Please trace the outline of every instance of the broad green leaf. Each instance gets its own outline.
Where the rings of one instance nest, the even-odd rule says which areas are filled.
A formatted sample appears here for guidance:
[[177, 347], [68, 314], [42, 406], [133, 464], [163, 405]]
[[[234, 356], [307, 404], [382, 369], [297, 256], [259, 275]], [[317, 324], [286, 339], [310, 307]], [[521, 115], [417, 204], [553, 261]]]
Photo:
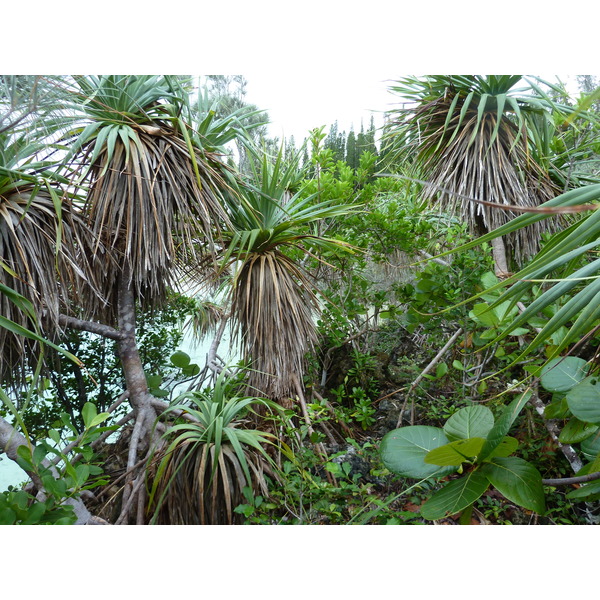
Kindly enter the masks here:
[[484, 288], [485, 289], [491, 288], [499, 283], [499, 279], [492, 271], [488, 271], [481, 277], [481, 281]]
[[86, 401], [82, 409], [82, 416], [86, 429], [88, 429], [92, 426], [91, 423], [93, 419], [97, 416], [97, 410], [94, 404]]
[[436, 465], [429, 465], [424, 462], [425, 456], [432, 450], [449, 442], [442, 429], [428, 426], [410, 426], [388, 432], [381, 441], [380, 450], [382, 461], [389, 470], [405, 477], [416, 478], [441, 477], [457, 470], [453, 467], [440, 467]]
[[476, 437], [485, 438], [494, 425], [494, 419], [492, 411], [485, 406], [477, 405], [473, 405], [461, 409], [451, 416], [445, 424], [443, 429], [445, 433], [450, 440], [465, 439]]
[[58, 445], [61, 441], [60, 435], [56, 429], [50, 429], [48, 432], [48, 436]]
[[90, 469], [89, 465], [85, 464], [80, 464], [75, 467], [76, 475], [76, 483], [77, 487], [82, 487], [86, 482], [89, 477], [90, 473]]
[[100, 413], [94, 417], [93, 418], [90, 423], [89, 427], [94, 427], [98, 425], [103, 422], [110, 417], [110, 413], [106, 412], [102, 413]]
[[458, 466], [467, 460], [476, 457], [480, 452], [485, 440], [480, 437], [474, 437], [469, 439], [460, 439], [435, 449], [429, 452], [424, 459], [426, 463], [444, 466], [449, 466], [451, 465]]
[[529, 330], [525, 328], [519, 327], [509, 330], [508, 335], [511, 336], [521, 336], [526, 334], [529, 333]]
[[41, 445], [36, 446], [33, 452], [32, 461], [33, 459], [33, 464], [37, 466], [41, 464], [44, 460], [46, 457], [46, 451], [44, 447], [40, 444]]
[[511, 404], [507, 406], [502, 414], [488, 434], [486, 441], [479, 456], [480, 462], [491, 456], [494, 451], [501, 443], [504, 438], [508, 433], [515, 420], [522, 409], [531, 397], [531, 391], [526, 391], [515, 399]]
[[573, 416], [567, 423], [560, 433], [559, 437], [559, 441], [564, 444], [570, 444], [579, 443], [591, 436], [598, 430], [598, 426], [590, 423], [581, 421], [577, 418]]
[[596, 424], [600, 422], [600, 380], [596, 377], [588, 377], [580, 383], [569, 390], [566, 396], [567, 403], [573, 415], [583, 422]]
[[583, 454], [586, 459], [590, 461], [594, 461], [600, 452], [600, 434], [597, 433], [581, 442], [580, 447]]
[[485, 493], [489, 486], [489, 480], [479, 471], [474, 471], [461, 478], [450, 482], [423, 504], [420, 511], [423, 518], [430, 520], [437, 520], [449, 515], [460, 512], [469, 506]]
[[158, 375], [149, 375], [151, 376], [147, 376], [147, 383], [148, 387], [154, 389], [159, 388], [162, 382], [162, 377]]
[[546, 365], [542, 368], [540, 381], [542, 386], [547, 390], [553, 392], [566, 392], [579, 383], [586, 377], [588, 369], [586, 361], [577, 357], [568, 356], [553, 359]]
[[503, 457], [510, 456], [514, 452], [515, 452], [519, 445], [519, 441], [517, 439], [510, 436], [505, 436], [500, 443], [492, 452], [487, 458], [486, 461], [494, 457]]
[[178, 351], [171, 355], [170, 360], [173, 365], [179, 368], [187, 367], [190, 363], [190, 356], [186, 353], [182, 351]]
[[561, 419], [565, 418], [570, 414], [568, 405], [565, 397], [561, 394], [554, 394], [551, 402], [545, 407], [544, 412], [544, 417], [547, 419]]
[[473, 309], [469, 313], [470, 318], [487, 327], [496, 327], [500, 324], [500, 319], [494, 310], [491, 309], [489, 304], [485, 303], [479, 303], [474, 305]]
[[600, 480], [596, 480], [591, 482], [587, 483], [576, 489], [566, 494], [566, 498], [577, 500], [582, 499], [586, 499], [590, 501], [600, 499]]
[[16, 514], [12, 509], [8, 508], [0, 509], [0, 525], [11, 525], [15, 524], [17, 518]]
[[443, 362], [439, 364], [438, 365], [436, 369], [436, 378], [440, 378], [444, 376], [448, 373], [448, 368], [447, 363]]
[[25, 470], [29, 470], [33, 468], [32, 457], [32, 451], [30, 447], [26, 445], [21, 445], [16, 449], [17, 457], [17, 461], [20, 467]]
[[182, 371], [185, 377], [193, 377], [199, 374], [200, 373], [200, 369], [199, 365], [195, 363], [192, 363], [182, 368]]
[[483, 465], [481, 471], [498, 491], [508, 499], [525, 508], [533, 511], [541, 515], [545, 512], [545, 500], [541, 474], [533, 465], [518, 457], [496, 457], [490, 462]]

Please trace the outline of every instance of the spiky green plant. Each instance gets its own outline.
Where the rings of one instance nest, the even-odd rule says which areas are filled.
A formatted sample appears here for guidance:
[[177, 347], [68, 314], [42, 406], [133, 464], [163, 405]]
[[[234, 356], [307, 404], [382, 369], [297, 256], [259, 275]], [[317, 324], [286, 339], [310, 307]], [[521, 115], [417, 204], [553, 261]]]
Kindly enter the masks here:
[[[480, 235], [504, 225], [517, 215], [509, 209], [499, 210], [471, 201], [472, 197], [506, 206], [535, 207], [553, 198], [560, 190], [550, 177], [539, 156], [536, 160], [534, 132], [541, 122], [550, 122], [558, 112], [565, 119], [571, 108], [553, 101], [543, 90], [539, 80], [527, 79], [525, 87], [515, 88], [523, 77], [517, 75], [495, 76], [426, 76], [421, 78], [409, 77], [401, 79], [389, 89], [400, 95], [406, 104], [403, 108], [391, 112], [390, 139], [396, 149], [396, 156], [415, 161], [423, 169], [428, 184], [424, 188], [424, 196], [435, 199], [451, 210], [457, 210], [475, 234]], [[510, 256], [519, 264], [536, 253], [542, 232], [556, 230], [556, 221], [534, 222], [528, 229], [510, 233], [505, 241]], [[564, 93], [558, 86], [552, 86], [556, 93]]]
[[[29, 141], [25, 135], [5, 132], [0, 135], [0, 283], [31, 301], [32, 314], [22, 310], [5, 294], [0, 295], [0, 315], [26, 329], [41, 326], [40, 332], [51, 337], [61, 330], [59, 319], [61, 312], [70, 313], [72, 300], [81, 299], [86, 290], [97, 289], [97, 282], [92, 278], [86, 278], [83, 272], [94, 273], [93, 269], [84, 267], [90, 263], [91, 240], [83, 219], [72, 197], [61, 188], [56, 176], [38, 174], [45, 169], [45, 163], [32, 160], [36, 153], [42, 149], [43, 144]], [[22, 364], [28, 355], [33, 356], [37, 350], [37, 342], [5, 329], [0, 329], [0, 377], [12, 379], [22, 372], [15, 367]]]
[[178, 398], [178, 403], [168, 409], [167, 415], [184, 411], [193, 421], [180, 419], [163, 434], [166, 444], [152, 459], [148, 505], [151, 524], [230, 524], [236, 521], [235, 507], [245, 501], [244, 487], [266, 496], [268, 492], [266, 476], [274, 477], [274, 463], [267, 453], [265, 445], [274, 443], [274, 436], [258, 430], [244, 428], [246, 415], [255, 405], [277, 410], [277, 405], [263, 398], [237, 396], [224, 371], [216, 380], [214, 388], [184, 394]]
[[[517, 327], [521, 327], [534, 317], [547, 319], [535, 336], [520, 352], [513, 364], [530, 355], [554, 333], [560, 328], [564, 328], [565, 333], [546, 358], [550, 360], [597, 333], [600, 327], [600, 260], [596, 258], [596, 250], [600, 242], [600, 209], [592, 211], [553, 237], [525, 268], [489, 289], [485, 293], [503, 291], [491, 305], [493, 307], [505, 302], [509, 303], [505, 314], [537, 289], [529, 305], [501, 329], [502, 333], [490, 343], [499, 342]], [[578, 210], [582, 205], [594, 209], [600, 199], [600, 184], [593, 184], [564, 193], [538, 208], [548, 211], [540, 214], [522, 215], [500, 228], [460, 248], [467, 249], [499, 236], [523, 229], [533, 223], [547, 218], [555, 211]], [[543, 311], [551, 305], [560, 306], [550, 319], [544, 316]], [[562, 275], [556, 278], [557, 273]]]
[[254, 392], [287, 404], [296, 391], [294, 377], [301, 381], [304, 370], [305, 354], [312, 349], [316, 339], [315, 318], [319, 308], [314, 283], [296, 256], [291, 255], [290, 251], [301, 251], [301, 256], [321, 250], [346, 251], [349, 246], [340, 241], [319, 236], [314, 227], [319, 221], [347, 213], [351, 209], [331, 201], [318, 202], [318, 194], [305, 195], [299, 184], [303, 175], [298, 167], [300, 152], [286, 162], [282, 147], [274, 159], [264, 153], [260, 159], [255, 156], [250, 162], [253, 170], [252, 180], [237, 187], [237, 195], [231, 196], [227, 206], [233, 228], [224, 234], [226, 264], [232, 268], [231, 297], [234, 330], [241, 344], [244, 359], [249, 360], [252, 368], [247, 381]]
[[103, 293], [113, 307], [116, 280], [125, 273], [136, 297], [143, 306], [156, 306], [164, 302], [168, 288], [177, 288], [180, 278], [176, 265], [199, 263], [204, 255], [212, 252], [214, 234], [227, 219], [220, 202], [221, 191], [227, 187], [223, 177], [224, 166], [215, 152], [204, 150], [200, 145], [201, 139], [189, 126], [191, 111], [187, 94], [176, 79], [163, 76], [76, 76], [69, 107], [81, 123], [70, 131], [72, 165], [78, 177], [72, 181], [88, 188], [84, 210], [96, 242], [93, 255], [101, 255], [102, 249], [114, 258], [114, 268], [106, 268]]

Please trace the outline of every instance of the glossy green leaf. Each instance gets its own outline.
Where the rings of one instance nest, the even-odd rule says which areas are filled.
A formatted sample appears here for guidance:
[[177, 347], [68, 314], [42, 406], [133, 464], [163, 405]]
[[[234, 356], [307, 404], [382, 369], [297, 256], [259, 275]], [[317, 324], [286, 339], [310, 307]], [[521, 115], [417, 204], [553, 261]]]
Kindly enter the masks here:
[[94, 427], [100, 424], [106, 420], [110, 417], [110, 413], [106, 412], [105, 412], [97, 414], [95, 417], [93, 417], [90, 423], [89, 427]]
[[93, 420], [97, 415], [97, 410], [94, 404], [86, 401], [82, 409], [82, 417], [86, 428], [90, 428]]
[[482, 437], [475, 437], [468, 439], [460, 439], [435, 449], [429, 452], [424, 459], [426, 463], [444, 466], [448, 466], [452, 465], [457, 466], [468, 460], [477, 456], [481, 450], [485, 441]]
[[496, 457], [482, 467], [482, 472], [499, 492], [511, 501], [527, 509], [532, 510], [540, 515], [545, 512], [545, 500], [541, 474], [533, 465], [518, 457]]
[[494, 419], [493, 414], [489, 408], [479, 405], [473, 405], [461, 409], [451, 416], [445, 424], [443, 429], [445, 433], [450, 440], [465, 439], [476, 437], [480, 437], [485, 438], [494, 425]]
[[423, 518], [430, 520], [438, 520], [448, 515], [452, 515], [462, 511], [469, 506], [485, 493], [489, 486], [489, 480], [479, 471], [474, 471], [464, 476], [459, 479], [453, 480], [436, 493], [428, 500], [423, 504], [420, 511]]
[[504, 457], [509, 456], [514, 453], [517, 449], [519, 445], [519, 441], [517, 439], [510, 436], [505, 436], [500, 443], [491, 453], [487, 458], [488, 460], [494, 457]]
[[600, 379], [596, 377], [588, 377], [567, 392], [566, 399], [569, 408], [575, 417], [584, 422], [597, 424], [600, 423]]
[[486, 441], [479, 456], [479, 461], [482, 461], [491, 456], [494, 451], [501, 443], [504, 438], [508, 433], [512, 425], [522, 409], [531, 397], [531, 392], [527, 391], [520, 395], [508, 406], [504, 410], [502, 414], [498, 419], [488, 434]]
[[600, 453], [600, 434], [597, 433], [581, 442], [580, 447], [583, 454], [586, 459], [593, 462]]
[[586, 377], [588, 369], [589, 368], [585, 360], [577, 357], [568, 356], [553, 359], [546, 365], [542, 368], [540, 381], [542, 386], [547, 390], [553, 392], [566, 392], [579, 383]]
[[448, 443], [448, 440], [442, 429], [428, 426], [410, 426], [388, 432], [381, 441], [380, 450], [382, 461], [389, 470], [405, 477], [416, 478], [440, 477], [455, 471], [455, 467], [442, 467], [435, 465], [429, 465], [424, 462], [425, 456], [432, 450]]
[[178, 351], [171, 355], [170, 360], [173, 365], [179, 368], [187, 367], [190, 363], [190, 356], [186, 353], [182, 351]]
[[591, 436], [598, 430], [598, 426], [588, 422], [584, 422], [573, 416], [567, 423], [560, 433], [559, 437], [559, 441], [564, 444], [570, 444], [579, 443]]

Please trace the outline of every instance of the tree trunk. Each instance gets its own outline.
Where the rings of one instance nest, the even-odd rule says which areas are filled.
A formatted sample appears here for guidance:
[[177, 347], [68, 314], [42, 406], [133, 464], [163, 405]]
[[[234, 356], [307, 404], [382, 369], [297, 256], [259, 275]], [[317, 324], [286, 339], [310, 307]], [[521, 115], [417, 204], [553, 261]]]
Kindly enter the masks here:
[[505, 278], [509, 274], [509, 270], [507, 262], [505, 245], [501, 236], [492, 240], [491, 242], [495, 267], [495, 273], [498, 278]]
[[119, 281], [118, 308], [118, 328], [121, 336], [118, 342], [118, 350], [125, 378], [126, 390], [135, 413], [135, 421], [129, 444], [127, 467], [128, 472], [123, 491], [121, 514], [117, 520], [117, 524], [127, 524], [133, 510], [137, 509], [136, 523], [143, 523], [144, 517], [143, 497], [145, 493], [144, 481], [146, 460], [154, 449], [158, 440], [154, 439], [154, 424], [158, 415], [152, 404], [153, 397], [149, 392], [145, 374], [136, 342], [136, 323], [135, 300], [131, 282], [128, 276], [128, 269], [124, 268]]

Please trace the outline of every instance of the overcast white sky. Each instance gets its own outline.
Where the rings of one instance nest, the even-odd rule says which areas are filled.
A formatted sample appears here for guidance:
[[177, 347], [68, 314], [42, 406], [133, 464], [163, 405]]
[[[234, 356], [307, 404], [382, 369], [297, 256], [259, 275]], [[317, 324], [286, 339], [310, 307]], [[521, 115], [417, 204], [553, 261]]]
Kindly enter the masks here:
[[[330, 73], [324, 71], [310, 74], [282, 73], [275, 77], [269, 73], [252, 73], [244, 74], [248, 82], [246, 100], [267, 111], [272, 123], [270, 129], [271, 135], [288, 138], [293, 135], [297, 146], [301, 143], [311, 129], [325, 125], [325, 132], [329, 132], [330, 127], [337, 119], [339, 130], [349, 132], [352, 124], [356, 133], [360, 132], [361, 118], [366, 130], [369, 126], [372, 114], [377, 128], [382, 125], [384, 112], [395, 101], [394, 96], [387, 91], [390, 82], [379, 75], [370, 75], [366, 73], [345, 74], [341, 73]], [[391, 72], [389, 76], [397, 76]]]

